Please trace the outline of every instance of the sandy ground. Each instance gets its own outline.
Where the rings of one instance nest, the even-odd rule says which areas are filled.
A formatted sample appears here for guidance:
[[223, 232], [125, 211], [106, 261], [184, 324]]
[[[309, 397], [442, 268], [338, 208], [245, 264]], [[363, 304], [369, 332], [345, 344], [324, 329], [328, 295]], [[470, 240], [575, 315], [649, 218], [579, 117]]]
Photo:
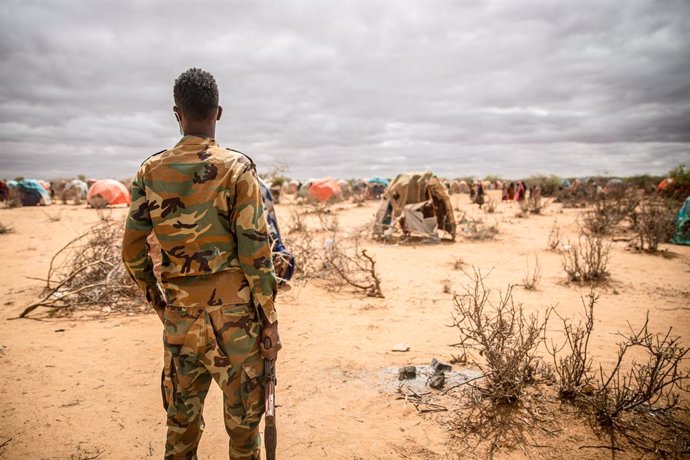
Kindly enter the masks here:
[[[460, 238], [453, 244], [425, 245], [385, 245], [368, 240], [367, 246], [378, 262], [385, 299], [373, 299], [345, 290], [337, 292], [319, 280], [297, 285], [278, 299], [283, 346], [278, 365], [278, 456], [282, 459], [325, 459], [465, 458], [482, 457], [482, 452], [458, 452], [449, 432], [441, 417], [421, 415], [391, 392], [396, 383], [383, 369], [409, 364], [428, 364], [434, 356], [448, 361], [458, 339], [457, 329], [448, 327], [453, 309], [452, 296], [444, 292], [444, 284], [456, 290], [468, 279], [452, 267], [457, 259], [491, 273], [487, 283], [498, 290], [523, 281], [527, 261], [538, 257], [543, 277], [536, 292], [515, 288], [514, 295], [529, 312], [555, 306], [562, 315], [577, 317], [582, 312], [580, 298], [589, 288], [566, 285], [559, 255], [547, 249], [546, 239], [555, 218], [567, 238], [575, 239], [577, 211], [550, 205], [543, 215], [517, 218], [515, 204], [502, 204], [486, 219], [498, 222], [500, 232], [494, 241], [470, 242]], [[0, 209], [0, 223], [13, 227], [16, 232], [0, 236], [0, 258], [3, 268], [0, 280], [0, 367], [0, 457], [11, 459], [76, 458], [127, 459], [162, 458], [165, 428], [159, 383], [162, 361], [161, 326], [156, 315], [30, 320], [9, 320], [40, 295], [42, 283], [27, 277], [45, 277], [50, 257], [63, 245], [99, 219], [94, 210], [63, 205], [46, 208]], [[666, 246], [667, 257], [636, 253], [615, 242], [610, 268], [613, 280], [600, 290], [592, 348], [596, 362], [611, 363], [616, 348], [617, 332], [642, 323], [649, 310], [653, 329], [661, 330], [673, 325], [674, 332], [690, 340], [690, 247]], [[578, 450], [585, 444], [601, 444], [588, 429], [564, 428], [559, 434], [541, 440], [540, 447], [525, 446], [517, 451], [500, 451], [496, 458], [611, 458], [606, 450]], [[226, 458], [227, 441], [223, 426], [220, 392], [214, 387], [208, 397], [205, 412], [206, 428], [198, 456], [205, 459]], [[377, 203], [358, 207], [348, 203], [333, 207], [343, 228], [355, 227], [372, 221]], [[471, 214], [480, 215], [466, 195], [452, 197], [457, 206]], [[408, 353], [393, 353], [390, 348], [402, 341], [412, 346]], [[293, 205], [278, 205], [278, 215], [285, 222]], [[548, 334], [557, 334], [559, 325], [553, 321]], [[125, 209], [114, 209], [113, 217], [123, 217]]]

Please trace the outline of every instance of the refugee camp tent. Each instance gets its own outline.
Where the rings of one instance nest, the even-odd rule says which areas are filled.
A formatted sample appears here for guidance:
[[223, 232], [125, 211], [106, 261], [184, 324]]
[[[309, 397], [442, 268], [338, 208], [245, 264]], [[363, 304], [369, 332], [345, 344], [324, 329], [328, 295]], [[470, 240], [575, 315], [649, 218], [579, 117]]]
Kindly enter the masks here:
[[659, 184], [658, 183], [657, 192], [661, 192], [665, 190], [673, 183], [673, 179], [671, 178], [664, 178]]
[[88, 192], [88, 188], [87, 184], [83, 181], [78, 179], [74, 179], [67, 183], [63, 189], [63, 193], [68, 192], [68, 191], [72, 194], [78, 193], [82, 199], [86, 197]]
[[676, 231], [672, 239], [672, 243], [680, 245], [690, 245], [690, 196], [688, 196], [678, 213], [674, 221]]
[[314, 180], [309, 187], [309, 195], [319, 201], [323, 202], [331, 200], [341, 196], [341, 189], [336, 180], [331, 177], [326, 177], [326, 178]]
[[607, 183], [604, 189], [605, 193], [621, 192], [624, 190], [625, 186], [624, 182], [620, 179], [612, 179], [607, 182]]
[[28, 206], [51, 205], [51, 199], [47, 190], [42, 186], [38, 180], [30, 179], [23, 179], [19, 181], [8, 181], [8, 186], [14, 187], [18, 190], [20, 199], [23, 206]]
[[90, 206], [95, 207], [101, 207], [109, 205], [126, 204], [131, 204], [131, 197], [129, 192], [125, 186], [119, 181], [112, 179], [102, 179], [94, 182], [92, 186], [89, 189], [87, 195], [87, 201]]
[[259, 179], [264, 207], [264, 212], [268, 226], [268, 231], [272, 249], [272, 258], [275, 271], [279, 281], [279, 285], [283, 284], [292, 277], [295, 267], [295, 262], [294, 258], [284, 245], [282, 240], [274, 207], [274, 202], [273, 197], [269, 188], [263, 180]]
[[372, 184], [379, 184], [385, 187], [388, 186], [389, 182], [386, 178], [376, 177], [372, 177], [367, 180], [367, 183]]
[[456, 226], [449, 195], [440, 180], [430, 172], [399, 174], [387, 187], [384, 194], [384, 200], [377, 214], [374, 229], [374, 236], [379, 237], [392, 234], [397, 222], [404, 234], [419, 234], [434, 239], [438, 239], [438, 230], [446, 231], [454, 240]]

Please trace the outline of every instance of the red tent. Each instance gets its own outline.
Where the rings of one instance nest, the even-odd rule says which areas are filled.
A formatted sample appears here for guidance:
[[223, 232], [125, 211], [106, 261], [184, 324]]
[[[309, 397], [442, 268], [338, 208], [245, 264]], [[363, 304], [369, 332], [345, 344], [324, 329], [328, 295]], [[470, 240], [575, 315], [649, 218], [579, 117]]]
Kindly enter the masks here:
[[331, 177], [327, 177], [327, 178], [315, 180], [309, 187], [309, 193], [319, 201], [327, 201], [342, 194], [341, 189], [338, 183]]
[[660, 192], [664, 191], [670, 185], [673, 183], [673, 179], [671, 178], [665, 178], [658, 184], [657, 191]]
[[125, 204], [131, 204], [131, 197], [129, 192], [125, 186], [119, 181], [111, 179], [102, 179], [96, 181], [89, 189], [87, 195], [87, 202], [91, 205], [93, 205], [92, 200], [97, 196], [99, 196], [106, 200], [108, 205]]

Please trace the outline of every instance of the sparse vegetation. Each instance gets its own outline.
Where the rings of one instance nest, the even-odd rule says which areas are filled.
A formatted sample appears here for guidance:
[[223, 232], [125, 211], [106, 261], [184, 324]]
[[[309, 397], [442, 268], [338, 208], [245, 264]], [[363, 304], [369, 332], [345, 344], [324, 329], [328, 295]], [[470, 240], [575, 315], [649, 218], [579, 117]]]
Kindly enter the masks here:
[[505, 293], [493, 297], [491, 290], [484, 284], [485, 278], [478, 269], [469, 275], [472, 283], [454, 296], [455, 311], [453, 315], [453, 324], [460, 332], [460, 345], [465, 352], [473, 350], [484, 359], [473, 362], [484, 372], [485, 381], [481, 389], [483, 396], [498, 404], [514, 404], [519, 400], [525, 387], [534, 380], [539, 364], [537, 354], [548, 319], [548, 309], [543, 319], [533, 314], [527, 315], [520, 304], [515, 304], [510, 285]]
[[462, 231], [465, 238], [472, 240], [489, 240], [494, 238], [499, 233], [498, 222], [494, 222], [493, 224], [488, 224], [481, 219], [463, 219], [462, 224]]
[[547, 244], [550, 250], [554, 251], [558, 251], [561, 243], [561, 239], [560, 228], [556, 220], [555, 219], [547, 240]]
[[675, 213], [666, 203], [659, 201], [642, 202], [634, 212], [633, 223], [633, 229], [635, 233], [637, 242], [637, 248], [641, 250], [646, 250], [650, 252], [657, 252], [659, 244], [669, 242], [675, 231], [675, 224], [674, 226]]
[[563, 268], [567, 275], [569, 281], [574, 282], [581, 282], [588, 283], [605, 281], [610, 275], [607, 269], [610, 258], [611, 243], [606, 242], [600, 237], [585, 233], [581, 233], [578, 240], [578, 243], [574, 245], [568, 244], [562, 253], [562, 262]]
[[538, 258], [535, 254], [535, 263], [534, 267], [530, 267], [529, 260], [527, 257], [526, 262], [526, 272], [523, 278], [523, 282], [522, 286], [528, 290], [536, 290], [539, 283], [541, 279], [541, 270]]
[[[649, 330], [649, 315], [639, 330], [634, 330], [631, 325], [629, 334], [620, 342], [616, 361], [611, 371], [605, 371], [601, 365], [596, 378], [596, 389], [593, 396], [587, 400], [594, 411], [594, 416], [600, 425], [607, 428], [620, 428], [621, 415], [644, 408], [658, 410], [667, 410], [675, 407], [678, 401], [678, 391], [686, 391], [690, 390], [687, 384], [690, 379], [690, 371], [683, 364], [690, 349], [682, 345], [680, 337], [671, 335], [672, 327], [665, 334], [654, 333]], [[631, 355], [646, 357], [641, 363]]]
[[632, 216], [639, 202], [637, 198], [630, 198], [623, 194], [616, 194], [606, 197], [600, 197], [593, 201], [593, 208], [585, 213], [582, 219], [582, 228], [592, 235], [609, 235], [615, 231], [617, 225]]
[[14, 229], [1, 223], [0, 224], [0, 234], [6, 234], [13, 233], [14, 231]]
[[574, 399], [584, 391], [591, 390], [590, 384], [593, 379], [590, 374], [592, 363], [592, 359], [589, 354], [589, 344], [594, 324], [594, 308], [599, 298], [592, 290], [586, 298], [582, 299], [584, 309], [585, 321], [574, 324], [571, 320], [556, 313], [562, 322], [565, 339], [562, 344], [557, 344], [552, 340], [546, 347], [553, 360], [553, 370], [557, 378], [558, 392], [560, 398], [568, 400]]

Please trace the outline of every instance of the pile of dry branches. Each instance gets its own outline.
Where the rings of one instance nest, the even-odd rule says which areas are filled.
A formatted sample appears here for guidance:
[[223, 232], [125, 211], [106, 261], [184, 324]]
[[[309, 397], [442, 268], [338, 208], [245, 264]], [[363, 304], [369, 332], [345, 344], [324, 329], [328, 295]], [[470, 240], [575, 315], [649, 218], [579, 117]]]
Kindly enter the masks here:
[[52, 314], [64, 314], [79, 309], [96, 309], [108, 311], [137, 311], [148, 308], [146, 302], [142, 302], [139, 291], [124, 268], [121, 258], [121, 245], [123, 230], [123, 223], [106, 217], [83, 234], [71, 241], [54, 255], [50, 263], [47, 278], [41, 279], [46, 285], [40, 300], [30, 305], [21, 313], [20, 317], [25, 317], [39, 307], [49, 308]]

